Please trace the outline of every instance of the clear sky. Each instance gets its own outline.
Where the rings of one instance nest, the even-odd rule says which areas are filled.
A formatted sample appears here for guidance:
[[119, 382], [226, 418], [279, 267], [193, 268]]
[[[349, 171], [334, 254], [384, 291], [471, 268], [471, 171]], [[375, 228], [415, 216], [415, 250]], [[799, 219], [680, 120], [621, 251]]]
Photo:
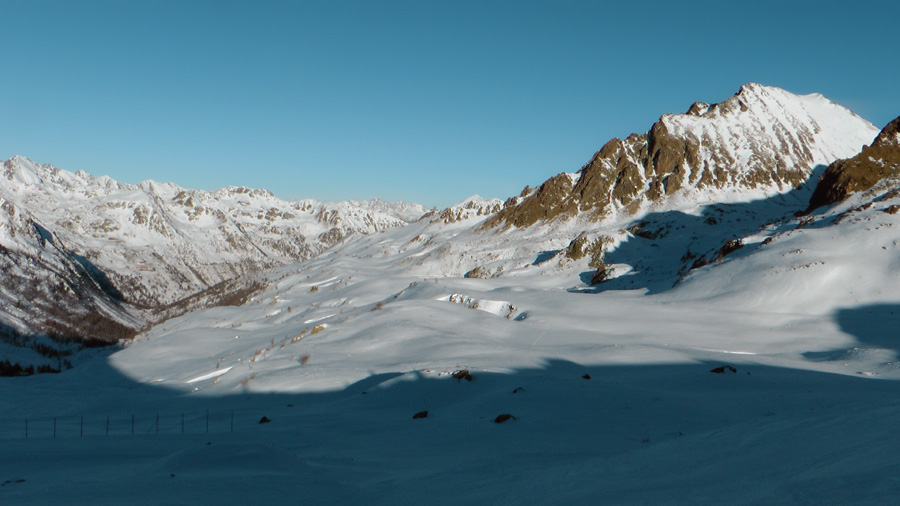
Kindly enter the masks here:
[[797, 93], [820, 92], [881, 127], [900, 114], [900, 54], [897, 43], [900, 1], [843, 2], [536, 1], [372, 1], [0, 0], [0, 158], [21, 155], [71, 171], [83, 170], [134, 184], [148, 178], [193, 188], [214, 189], [230, 185], [268, 188], [281, 198], [330, 200], [381, 198], [445, 207], [472, 194], [504, 199], [561, 171], [576, 172], [608, 139], [646, 130], [663, 112], [685, 112], [693, 101], [719, 102], [735, 93], [743, 82], [757, 82]]

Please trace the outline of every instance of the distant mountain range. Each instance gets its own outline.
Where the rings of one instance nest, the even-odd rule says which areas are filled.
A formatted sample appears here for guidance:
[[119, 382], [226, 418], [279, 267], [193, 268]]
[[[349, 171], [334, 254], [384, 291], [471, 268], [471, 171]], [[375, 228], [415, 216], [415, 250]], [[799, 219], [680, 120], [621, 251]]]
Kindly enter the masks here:
[[[258, 270], [311, 258], [355, 234], [367, 234], [405, 225], [428, 211], [421, 205], [379, 201], [324, 203], [311, 200], [288, 202], [275, 198], [269, 191], [230, 187], [212, 192], [185, 189], [173, 184], [146, 181], [135, 186], [81, 172], [72, 173], [18, 156], [5, 161], [0, 168], [0, 296], [4, 309], [0, 315], [0, 331], [8, 342], [32, 342], [27, 336], [49, 335], [58, 341], [115, 342], [165, 315], [176, 314], [181, 301]], [[206, 294], [213, 304], [219, 299]]]

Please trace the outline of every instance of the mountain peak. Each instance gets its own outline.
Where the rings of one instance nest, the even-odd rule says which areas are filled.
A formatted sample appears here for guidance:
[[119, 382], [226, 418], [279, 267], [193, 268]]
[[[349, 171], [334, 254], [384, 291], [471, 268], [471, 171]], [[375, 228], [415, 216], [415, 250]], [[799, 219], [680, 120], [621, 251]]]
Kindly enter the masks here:
[[40, 165], [21, 155], [15, 155], [3, 163], [4, 175], [8, 180], [16, 182], [20, 184], [29, 185], [38, 184], [42, 181]]
[[734, 95], [749, 94], [756, 93], [766, 87], [758, 83], [752, 82], [748, 82], [740, 87], [739, 91]]
[[900, 145], [900, 116], [887, 124], [878, 135], [871, 145], [875, 146], [888, 145], [888, 144], [895, 145]]
[[724, 198], [756, 198], [786, 191], [805, 182], [814, 168], [854, 154], [878, 132], [874, 126], [848, 110], [817, 94], [796, 95], [778, 88], [749, 83], [742, 86], [737, 94], [718, 104], [696, 102], [683, 114], [665, 114], [642, 135], [633, 134], [622, 140], [614, 137], [580, 170], [574, 182], [564, 173], [549, 179], [536, 191], [513, 206], [508, 206], [487, 222], [486, 226], [529, 226], [539, 221], [567, 218], [586, 213], [599, 220], [618, 214], [633, 215], [644, 207], [661, 205], [677, 194], [694, 202], [707, 200], [710, 192], [726, 192]]

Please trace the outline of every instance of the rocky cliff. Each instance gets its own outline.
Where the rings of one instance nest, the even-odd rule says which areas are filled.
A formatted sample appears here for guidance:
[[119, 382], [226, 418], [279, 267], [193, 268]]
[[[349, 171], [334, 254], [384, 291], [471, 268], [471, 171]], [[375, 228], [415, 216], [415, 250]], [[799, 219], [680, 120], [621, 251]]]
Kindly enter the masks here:
[[810, 200], [808, 211], [843, 200], [850, 194], [867, 190], [886, 178], [900, 176], [900, 116], [892, 121], [881, 131], [870, 145], [864, 147], [860, 153], [853, 157], [836, 161], [829, 166], [822, 175]]

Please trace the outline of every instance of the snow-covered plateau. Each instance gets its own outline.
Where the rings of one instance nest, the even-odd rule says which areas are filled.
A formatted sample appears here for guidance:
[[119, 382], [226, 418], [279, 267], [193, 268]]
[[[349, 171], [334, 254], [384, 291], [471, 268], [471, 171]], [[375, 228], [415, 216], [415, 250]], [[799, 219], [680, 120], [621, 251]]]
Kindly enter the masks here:
[[[151, 326], [113, 347], [87, 349], [71, 356], [76, 366], [58, 373], [0, 378], [0, 501], [4, 504], [375, 504], [631, 504], [842, 505], [893, 504], [900, 493], [900, 173], [900, 157], [880, 159], [879, 166], [895, 164], [896, 172], [834, 204], [805, 212], [824, 166], [855, 155], [878, 135], [878, 129], [818, 95], [799, 97], [774, 88], [748, 84], [742, 91], [745, 106], [695, 104], [688, 115], [663, 116], [671, 135], [706, 135], [700, 151], [682, 157], [680, 186], [654, 189], [659, 173], [633, 173], [634, 191], [615, 193], [631, 162], [597, 158], [576, 174], [564, 174], [505, 202], [472, 197], [444, 211], [400, 213], [398, 203], [385, 212], [404, 222], [349, 234], [306, 257], [241, 272], [241, 305], [202, 306]], [[43, 217], [31, 245], [39, 252], [43, 229], [59, 242], [102, 241], [99, 232], [55, 230], [60, 221]], [[195, 208], [239, 209], [247, 193], [194, 194]], [[192, 221], [179, 214], [141, 246], [151, 251]], [[586, 177], [610, 181], [602, 198], [575, 191]], [[763, 132], [773, 132], [796, 148], [770, 151]], [[780, 171], [777, 177], [744, 178], [768, 165]], [[749, 131], [755, 140], [745, 153], [734, 148]], [[744, 156], [735, 173], [714, 166]], [[172, 202], [174, 190], [149, 190], [145, 193]], [[118, 189], [117, 183], [76, 175], [92, 184]], [[712, 179], [690, 176], [705, 161]], [[727, 150], [716, 152], [717, 134], [730, 138]], [[32, 212], [21, 198], [14, 201], [19, 213]], [[900, 143], [880, 149], [879, 153], [900, 153]], [[625, 150], [645, 150], [634, 137]], [[18, 296], [4, 287], [5, 302]], [[7, 238], [4, 252], [20, 244]], [[115, 269], [96, 258], [98, 269]]]

